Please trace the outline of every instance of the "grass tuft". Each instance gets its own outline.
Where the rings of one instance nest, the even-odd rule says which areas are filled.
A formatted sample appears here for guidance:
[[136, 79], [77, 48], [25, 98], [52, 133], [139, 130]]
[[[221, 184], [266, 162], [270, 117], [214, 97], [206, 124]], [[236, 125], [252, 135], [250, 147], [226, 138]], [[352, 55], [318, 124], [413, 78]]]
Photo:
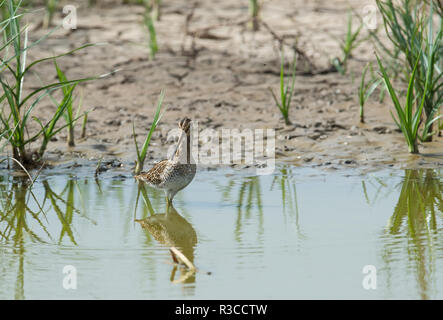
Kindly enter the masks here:
[[[0, 30], [1, 34], [0, 54], [4, 57], [0, 59], [0, 84], [3, 90], [0, 101], [4, 106], [0, 113], [0, 125], [2, 125], [1, 137], [12, 147], [12, 156], [25, 166], [31, 166], [41, 161], [47, 145], [51, 138], [63, 128], [73, 123], [71, 122], [60, 128], [56, 126], [58, 121], [69, 107], [72, 100], [72, 92], [77, 84], [86, 81], [97, 79], [106, 76], [92, 77], [70, 80], [59, 78], [56, 82], [40, 86], [28, 92], [23, 90], [25, 80], [30, 72], [33, 72], [35, 67], [46, 61], [54, 60], [60, 57], [65, 56], [92, 45], [87, 44], [60, 55], [39, 59], [27, 64], [27, 58], [29, 50], [47, 37], [51, 32], [41, 38], [34, 43], [28, 44], [28, 26], [22, 27], [20, 22], [21, 14], [19, 14], [21, 1], [5, 0], [2, 5], [2, 13], [5, 24]], [[48, 121], [33, 115], [40, 101], [61, 88], [64, 92], [64, 99], [58, 104], [57, 109]], [[39, 125], [41, 129], [29, 135], [29, 120], [35, 120]], [[40, 139], [42, 141], [40, 148], [36, 151], [30, 151], [30, 144]]]
[[[397, 116], [397, 120], [391, 112], [391, 114], [395, 122], [403, 134], [405, 138], [410, 153], [418, 153], [418, 130], [423, 110], [424, 102], [426, 97], [422, 96], [420, 104], [414, 109], [414, 105], [416, 100], [414, 96], [414, 87], [416, 79], [416, 75], [419, 59], [417, 59], [414, 69], [409, 79], [409, 83], [406, 95], [406, 100], [403, 107], [401, 106], [396, 92], [392, 85], [389, 76], [377, 54], [376, 56], [378, 64], [382, 73], [382, 77], [388, 92], [393, 102]], [[425, 88], [427, 87], [427, 82]]]
[[359, 111], [360, 119], [360, 123], [364, 123], [365, 122], [364, 111], [364, 106], [366, 102], [371, 95], [380, 83], [383, 80], [379, 79], [372, 79], [369, 83], [365, 83], [366, 74], [369, 67], [370, 67], [370, 63], [368, 63], [365, 67], [362, 74], [361, 81], [359, 88], [359, 104], [360, 108]]
[[133, 174], [137, 175], [141, 173], [143, 169], [144, 163], [152, 135], [156, 128], [162, 116], [161, 112], [164, 96], [164, 90], [162, 90], [158, 99], [157, 103], [157, 107], [151, 127], [142, 147], [140, 151], [136, 138], [135, 129], [135, 125], [133, 121], [133, 134], [137, 157], [135, 169]]
[[145, 10], [144, 17], [144, 23], [147, 29], [148, 29], [149, 37], [149, 41], [150, 59], [154, 59], [156, 54], [158, 51], [158, 47], [156, 31], [154, 23], [154, 20], [152, 16], [152, 12], [151, 7], [147, 5]]
[[249, 12], [251, 21], [250, 26], [253, 32], [260, 30], [259, 29], [259, 18], [260, 6], [258, 2], [258, 0], [249, 0]]
[[350, 10], [348, 14], [348, 19], [346, 36], [340, 45], [344, 56], [340, 59], [335, 57], [332, 61], [332, 64], [341, 75], [345, 75], [347, 71], [348, 61], [351, 56], [352, 56], [352, 52], [358, 45], [361, 41], [357, 41], [358, 37], [363, 26], [363, 23], [361, 23], [357, 30], [353, 31], [352, 28], [352, 14]]
[[[408, 0], [397, 1], [387, 0], [375, 0], [382, 17], [385, 30], [387, 35], [395, 49], [393, 52], [397, 51], [402, 53], [403, 71], [406, 77], [416, 70], [416, 78], [414, 82], [414, 88], [417, 96], [424, 97], [425, 125], [420, 136], [421, 141], [431, 141], [434, 134], [433, 127], [437, 115], [443, 103], [443, 20], [441, 14], [441, 5], [439, 1], [429, 1], [418, 6], [416, 1]], [[390, 50], [385, 48], [384, 51], [389, 55]], [[436, 21], [438, 25], [438, 29], [434, 30]]]
[[52, 26], [52, 23], [55, 11], [57, 7], [58, 0], [45, 0], [46, 13], [43, 22], [43, 26], [44, 28], [48, 28]]
[[289, 118], [289, 113], [292, 99], [294, 91], [296, 75], [296, 58], [295, 56], [291, 67], [292, 71], [291, 80], [291, 86], [285, 85], [284, 62], [284, 56], [282, 51], [281, 59], [280, 78], [280, 102], [270, 87], [269, 89], [273, 97], [275, 102], [281, 113], [285, 121], [286, 125], [292, 124]]

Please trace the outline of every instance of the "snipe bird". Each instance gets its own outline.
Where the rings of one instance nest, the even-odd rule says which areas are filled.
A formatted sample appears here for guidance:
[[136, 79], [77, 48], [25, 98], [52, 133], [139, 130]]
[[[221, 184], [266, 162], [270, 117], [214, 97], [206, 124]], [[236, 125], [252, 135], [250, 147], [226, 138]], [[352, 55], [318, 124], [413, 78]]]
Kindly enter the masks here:
[[193, 179], [196, 173], [196, 165], [192, 160], [190, 149], [190, 128], [191, 120], [186, 117], [179, 122], [178, 126], [182, 130], [174, 152], [169, 159], [162, 160], [156, 164], [147, 172], [143, 172], [136, 176], [135, 177], [136, 179], [147, 183], [155, 188], [164, 190], [167, 200], [167, 205], [171, 204], [176, 193], [186, 187]]

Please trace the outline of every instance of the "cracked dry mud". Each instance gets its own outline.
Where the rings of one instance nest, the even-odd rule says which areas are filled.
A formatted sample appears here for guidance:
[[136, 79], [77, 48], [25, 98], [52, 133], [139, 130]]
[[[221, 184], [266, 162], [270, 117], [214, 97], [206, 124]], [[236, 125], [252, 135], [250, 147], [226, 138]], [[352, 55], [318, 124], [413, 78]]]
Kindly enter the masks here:
[[[383, 167], [443, 167], [443, 138], [435, 137], [434, 142], [419, 145], [420, 155], [410, 155], [401, 133], [397, 130], [389, 112], [393, 108], [388, 95], [381, 104], [376, 91], [365, 106], [366, 124], [359, 124], [357, 93], [361, 72], [366, 63], [375, 59], [372, 44], [368, 41], [362, 43], [353, 54], [347, 75], [343, 76], [330, 71], [330, 59], [341, 54], [337, 39], [345, 36], [349, 1], [325, 1], [280, 0], [264, 2], [262, 17], [268, 27], [288, 44], [296, 43], [310, 61], [299, 58], [293, 105], [290, 114], [292, 125], [285, 125], [268, 89], [279, 90], [279, 43], [264, 25], [255, 33], [248, 30], [243, 22], [248, 13], [247, 1], [230, 0], [219, 2], [199, 1], [187, 27], [190, 35], [185, 35], [186, 18], [193, 8], [189, 1], [169, 0], [163, 2], [162, 20], [156, 25], [160, 50], [154, 61], [149, 59], [147, 31], [142, 24], [143, 7], [123, 4], [118, 1], [104, 1], [89, 9], [86, 1], [75, 1], [78, 11], [78, 29], [70, 31], [59, 29], [45, 41], [31, 50], [28, 59], [32, 60], [64, 52], [86, 43], [106, 43], [79, 51], [73, 55], [59, 59], [59, 64], [70, 79], [118, 70], [113, 76], [80, 85], [77, 94], [83, 95], [83, 110], [95, 109], [89, 115], [86, 140], [77, 139], [77, 147], [69, 149], [65, 144], [66, 136], [64, 132], [49, 144], [48, 162], [83, 157], [90, 159], [115, 158], [127, 163], [136, 159], [131, 127], [133, 119], [140, 144], [149, 129], [161, 88], [166, 90], [165, 106], [166, 111], [152, 139], [147, 162], [153, 162], [165, 157], [171, 142], [166, 141], [167, 134], [184, 115], [198, 121], [200, 129], [211, 128], [218, 130], [222, 128], [275, 128], [277, 162], [308, 166], [320, 166], [328, 168], [355, 167], [370, 170]], [[38, 27], [41, 20], [41, 10], [27, 17], [31, 27], [30, 38], [34, 41], [47, 32]], [[53, 64], [49, 62], [36, 69], [44, 82], [54, 80], [55, 74]], [[53, 112], [54, 107], [48, 99], [39, 105], [38, 112], [45, 115]], [[25, 89], [33, 88], [41, 81], [31, 75], [25, 82]], [[351, 1], [352, 8], [360, 12], [368, 1]], [[56, 16], [54, 23], [61, 23], [61, 10]], [[286, 45], [285, 52], [290, 60], [291, 49]], [[75, 129], [78, 138], [81, 125]]]

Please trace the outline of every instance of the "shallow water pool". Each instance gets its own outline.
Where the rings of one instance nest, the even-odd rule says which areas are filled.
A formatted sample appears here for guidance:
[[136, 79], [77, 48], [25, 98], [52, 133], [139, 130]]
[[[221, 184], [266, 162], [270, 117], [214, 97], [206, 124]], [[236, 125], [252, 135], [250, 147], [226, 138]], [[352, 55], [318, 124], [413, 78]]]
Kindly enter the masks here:
[[[443, 298], [443, 199], [443, 174], [437, 170], [390, 170], [362, 175], [355, 171], [330, 172], [283, 166], [277, 168], [273, 175], [256, 176], [233, 170], [199, 171], [194, 181], [174, 198], [174, 207], [165, 215], [166, 205], [163, 193], [139, 184], [126, 173], [107, 173], [96, 180], [85, 174], [42, 174], [31, 188], [23, 179], [15, 178], [5, 173], [0, 179], [0, 299], [247, 299], [323, 299], [327, 298], [374, 299], [414, 299]], [[199, 268], [196, 273], [174, 265], [169, 250], [172, 245], [178, 248]], [[75, 267], [76, 289], [65, 289], [64, 284], [69, 273], [63, 273], [65, 266]]]

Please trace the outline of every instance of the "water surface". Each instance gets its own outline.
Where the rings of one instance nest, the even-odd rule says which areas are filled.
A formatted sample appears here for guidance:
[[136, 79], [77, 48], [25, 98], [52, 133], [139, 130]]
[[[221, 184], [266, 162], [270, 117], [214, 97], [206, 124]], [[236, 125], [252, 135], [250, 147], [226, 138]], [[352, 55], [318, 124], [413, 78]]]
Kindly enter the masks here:
[[[290, 167], [278, 167], [273, 176], [255, 176], [232, 170], [200, 171], [193, 182], [174, 199], [174, 208], [165, 215], [166, 207], [163, 193], [140, 185], [126, 174], [109, 173], [96, 180], [85, 174], [42, 174], [32, 188], [23, 180], [4, 173], [0, 178], [0, 299], [7, 299], [188, 299], [234, 299], [247, 298], [270, 299], [338, 298], [365, 299], [416, 299], [443, 298], [443, 247], [442, 236], [443, 200], [443, 177], [439, 170], [385, 171], [363, 175], [353, 171], [327, 172]], [[198, 268], [197, 274], [173, 265], [169, 246], [177, 246]], [[77, 271], [77, 290], [63, 289], [63, 267], [73, 265]], [[365, 275], [362, 271], [365, 265], [376, 266], [376, 290], [366, 290], [362, 284]]]

